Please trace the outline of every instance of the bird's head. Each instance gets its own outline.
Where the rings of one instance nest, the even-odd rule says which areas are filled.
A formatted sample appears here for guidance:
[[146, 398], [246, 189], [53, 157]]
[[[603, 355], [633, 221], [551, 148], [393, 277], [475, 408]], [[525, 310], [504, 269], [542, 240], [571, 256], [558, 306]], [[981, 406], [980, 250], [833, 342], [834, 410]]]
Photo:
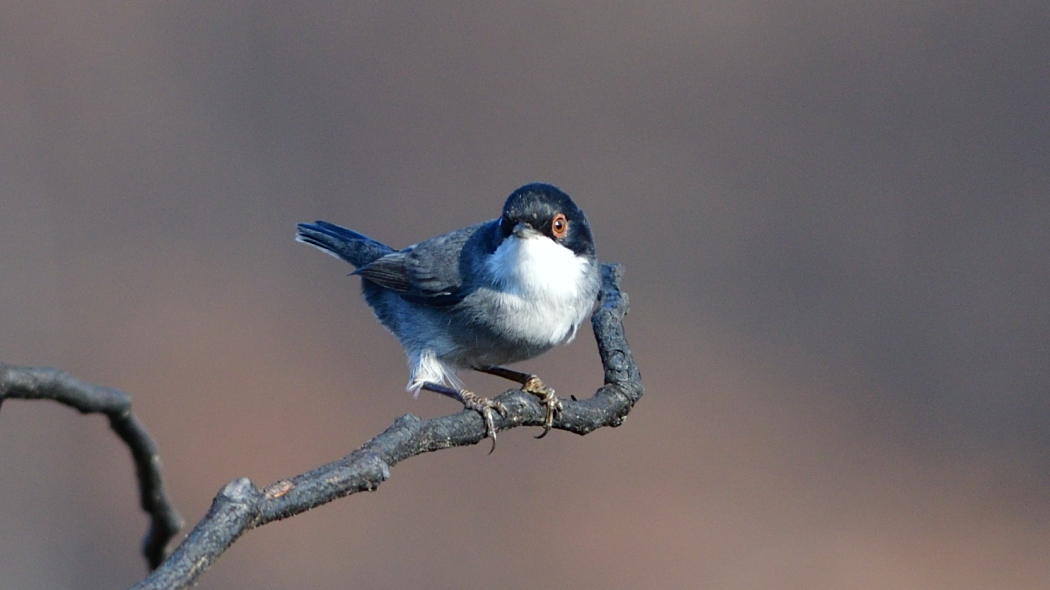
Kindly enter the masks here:
[[549, 239], [561, 246], [570, 250], [577, 256], [593, 257], [595, 253], [594, 242], [588, 222], [582, 210], [578, 208], [568, 195], [550, 184], [532, 183], [521, 187], [512, 193], [506, 200], [500, 220], [500, 231], [503, 240], [513, 237], [519, 239]]

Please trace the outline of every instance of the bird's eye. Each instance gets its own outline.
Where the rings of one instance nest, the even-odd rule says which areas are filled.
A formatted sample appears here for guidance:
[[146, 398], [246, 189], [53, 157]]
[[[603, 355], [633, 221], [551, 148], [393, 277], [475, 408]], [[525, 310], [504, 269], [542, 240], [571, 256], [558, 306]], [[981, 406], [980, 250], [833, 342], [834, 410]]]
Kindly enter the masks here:
[[562, 238], [566, 235], [568, 227], [568, 221], [565, 215], [559, 212], [552, 220], [551, 225], [551, 232], [554, 238]]

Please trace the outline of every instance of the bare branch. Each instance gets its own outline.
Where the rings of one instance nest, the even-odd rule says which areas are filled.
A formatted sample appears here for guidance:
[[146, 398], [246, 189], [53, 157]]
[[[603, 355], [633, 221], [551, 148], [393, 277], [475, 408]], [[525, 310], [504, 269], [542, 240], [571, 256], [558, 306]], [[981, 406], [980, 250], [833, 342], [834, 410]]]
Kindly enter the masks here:
[[[151, 525], [143, 543], [143, 552], [153, 572], [133, 589], [172, 589], [190, 587], [239, 536], [253, 528], [300, 513], [358, 491], [373, 491], [390, 476], [390, 468], [406, 458], [440, 449], [476, 444], [486, 437], [485, 423], [477, 412], [465, 410], [457, 414], [426, 420], [410, 415], [399, 417], [388, 429], [342, 459], [260, 489], [244, 478], [229, 483], [219, 492], [207, 514], [166, 561], [165, 547], [182, 526], [182, 519], [171, 504], [163, 488], [157, 446], [130, 410], [130, 396], [119, 390], [86, 383], [56, 369], [19, 367], [0, 364], [0, 404], [6, 399], [51, 399], [85, 413], [106, 413], [111, 427], [131, 450], [139, 482], [142, 508], [151, 516]], [[552, 427], [582, 435], [604, 426], [619, 426], [644, 391], [624, 335], [622, 320], [629, 308], [628, 297], [619, 290], [620, 266], [604, 265], [599, 307], [591, 317], [605, 374], [605, 383], [590, 400], [563, 400], [563, 410]], [[495, 415], [496, 430], [543, 425], [546, 411], [534, 396], [512, 389], [497, 398], [510, 410], [506, 418]]]
[[[404, 459], [427, 452], [454, 447], [476, 444], [485, 438], [485, 423], [477, 412], [465, 410], [456, 414], [427, 420], [409, 414], [398, 418], [388, 429], [342, 459], [259, 489], [244, 477], [229, 483], [220, 490], [208, 512], [167, 560], [149, 576], [131, 589], [178, 589], [193, 585], [218, 557], [240, 536], [252, 528], [295, 515], [338, 498], [362, 491], [373, 491], [390, 476], [390, 468]], [[563, 400], [564, 409], [553, 427], [582, 435], [604, 426], [619, 426], [644, 391], [639, 374], [624, 336], [622, 321], [629, 308], [627, 295], [620, 292], [618, 283], [623, 269], [617, 265], [604, 265], [600, 305], [591, 318], [605, 374], [605, 383], [589, 400]], [[495, 429], [505, 430], [522, 426], [542, 426], [546, 413], [536, 397], [517, 390], [510, 390], [497, 397], [510, 410], [506, 419], [495, 416]]]
[[151, 524], [143, 541], [142, 550], [150, 569], [156, 568], [167, 556], [166, 547], [182, 526], [183, 520], [170, 502], [163, 487], [160, 456], [156, 445], [143, 426], [131, 411], [131, 399], [125, 392], [84, 382], [57, 369], [22, 367], [0, 364], [0, 404], [6, 399], [49, 399], [71, 407], [84, 414], [101, 413], [108, 417], [111, 429], [129, 446], [135, 466], [139, 485], [141, 507], [151, 517]]

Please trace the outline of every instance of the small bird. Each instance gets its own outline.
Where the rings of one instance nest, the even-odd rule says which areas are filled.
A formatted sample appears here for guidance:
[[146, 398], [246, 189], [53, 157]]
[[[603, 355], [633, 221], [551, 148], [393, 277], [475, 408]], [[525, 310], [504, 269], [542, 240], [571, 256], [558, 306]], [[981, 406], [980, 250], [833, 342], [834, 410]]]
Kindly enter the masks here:
[[595, 303], [601, 278], [593, 238], [586, 216], [564, 192], [548, 184], [532, 183], [515, 190], [506, 200], [500, 218], [458, 229], [397, 251], [360, 233], [323, 221], [298, 224], [296, 240], [318, 248], [355, 266], [352, 274], [361, 276], [363, 296], [381, 324], [397, 337], [407, 356], [410, 374], [407, 389], [417, 395], [422, 388], [460, 400], [466, 408], [480, 413], [495, 447], [494, 409], [506, 418], [508, 409], [501, 403], [466, 390], [456, 373], [470, 368], [521, 383], [522, 390], [539, 397], [546, 410], [543, 437], [563, 408], [554, 391], [534, 375], [509, 369], [502, 366], [538, 356], [558, 344], [571, 342]]

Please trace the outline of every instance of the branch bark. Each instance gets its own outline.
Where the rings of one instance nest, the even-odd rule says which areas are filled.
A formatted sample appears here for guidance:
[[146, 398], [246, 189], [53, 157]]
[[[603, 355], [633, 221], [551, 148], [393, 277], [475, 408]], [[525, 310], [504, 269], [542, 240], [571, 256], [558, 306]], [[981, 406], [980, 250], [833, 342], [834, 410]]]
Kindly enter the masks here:
[[71, 407], [84, 414], [101, 413], [108, 417], [111, 428], [127, 445], [132, 455], [138, 480], [141, 506], [152, 520], [142, 545], [142, 552], [151, 570], [157, 568], [167, 556], [166, 547], [183, 525], [183, 520], [171, 503], [164, 489], [161, 474], [161, 460], [157, 446], [140, 422], [131, 411], [131, 398], [121, 391], [84, 382], [54, 368], [20, 367], [0, 364], [0, 403], [7, 399], [48, 399]]
[[[244, 478], [230, 482], [221, 489], [208, 512], [164, 563], [131, 590], [179, 589], [193, 585], [218, 557], [245, 532], [273, 521], [287, 518], [342, 497], [362, 491], [373, 491], [390, 476], [391, 467], [412, 456], [453, 447], [476, 444], [485, 438], [485, 423], [477, 412], [464, 410], [456, 414], [425, 420], [410, 414], [399, 418], [383, 432], [343, 458], [305, 473], [276, 482], [260, 489]], [[563, 400], [563, 410], [553, 427], [582, 435], [605, 426], [619, 426], [645, 391], [624, 335], [622, 320], [629, 308], [628, 296], [618, 289], [623, 267], [617, 265], [604, 265], [600, 305], [591, 318], [605, 375], [605, 383], [591, 398], [584, 400]], [[535, 397], [517, 390], [510, 390], [497, 397], [509, 410], [507, 418], [495, 417], [496, 430], [505, 430], [522, 426], [541, 426], [546, 413]]]
[[[162, 486], [159, 455], [155, 444], [131, 412], [129, 396], [120, 391], [83, 382], [57, 369], [14, 367], [0, 364], [0, 403], [9, 398], [54, 400], [86, 413], [106, 413], [110, 426], [131, 449], [139, 481], [142, 507], [151, 517], [151, 525], [142, 547], [153, 573], [131, 588], [135, 590], [179, 589], [194, 585], [215, 560], [246, 531], [361, 491], [373, 491], [390, 476], [390, 468], [408, 457], [453, 447], [477, 444], [487, 436], [484, 421], [477, 412], [465, 410], [453, 415], [424, 420], [410, 414], [400, 417], [382, 433], [342, 459], [259, 489], [245, 477], [228, 483], [220, 490], [207, 514], [166, 560], [165, 547], [181, 526], [182, 520], [170, 503]], [[645, 391], [625, 338], [622, 321], [629, 308], [628, 296], [619, 289], [622, 266], [605, 264], [598, 308], [591, 317], [605, 376], [605, 384], [588, 400], [563, 400], [563, 409], [552, 427], [582, 435], [605, 426], [618, 427]], [[497, 397], [509, 409], [507, 418], [494, 415], [496, 430], [543, 425], [546, 412], [535, 396], [511, 389]]]

